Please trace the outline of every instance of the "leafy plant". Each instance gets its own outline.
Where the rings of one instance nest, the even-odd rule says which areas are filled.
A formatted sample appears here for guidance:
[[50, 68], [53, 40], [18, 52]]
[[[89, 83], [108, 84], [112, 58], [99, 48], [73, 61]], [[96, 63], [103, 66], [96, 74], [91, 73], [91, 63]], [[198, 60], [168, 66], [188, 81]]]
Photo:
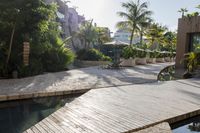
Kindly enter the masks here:
[[156, 58], [156, 52], [155, 51], [151, 51], [150, 53], [149, 51], [149, 57], [152, 58]]
[[139, 58], [143, 58], [147, 57], [147, 52], [144, 50], [137, 50], [137, 57]]
[[134, 1], [130, 0], [132, 1], [122, 3], [122, 7], [127, 11], [123, 12], [118, 12], [118, 14], [121, 18], [122, 17], [126, 19], [123, 21], [118, 22], [117, 25], [118, 28], [121, 29], [127, 30], [131, 32], [130, 40], [130, 44], [132, 44], [133, 36], [137, 30], [140, 31], [141, 39], [143, 35], [143, 29], [147, 26], [151, 19], [152, 11], [149, 11], [148, 8], [148, 3], [146, 2], [141, 2], [140, 0]]
[[185, 60], [187, 63], [187, 70], [190, 72], [192, 72], [199, 67], [200, 63], [200, 53], [196, 53], [192, 52], [185, 55]]
[[56, 49], [54, 48], [52, 49], [51, 49], [45, 52], [42, 57], [42, 61], [45, 71], [52, 72], [61, 71], [66, 69], [68, 64], [72, 62], [73, 61], [75, 56], [69, 49], [65, 48], [60, 48]]
[[[63, 47], [63, 42], [61, 38], [61, 32], [58, 27], [60, 25], [56, 21], [57, 5], [53, 4], [45, 4], [44, 0], [15, 0], [9, 1], [5, 0], [1, 0], [0, 3], [0, 38], [0, 76], [9, 76], [12, 72], [18, 70], [20, 77], [30, 76], [42, 73], [45, 71], [58, 71], [64, 68], [73, 58], [71, 51]], [[29, 66], [23, 66], [23, 44], [24, 40], [30, 42], [30, 51]], [[5, 68], [4, 64], [7, 64]]]
[[157, 51], [156, 52], [156, 58], [164, 58], [165, 56], [165, 54], [161, 52]]
[[132, 47], [130, 46], [126, 46], [125, 48], [124, 46], [122, 53], [122, 57], [126, 59], [133, 58], [135, 58], [136, 54], [136, 50]]
[[81, 49], [83, 50], [79, 50], [77, 53], [77, 59], [81, 60], [96, 61], [111, 61], [112, 59], [110, 57], [106, 56], [102, 53], [99, 51], [95, 49], [91, 49], [87, 50], [88, 49]]

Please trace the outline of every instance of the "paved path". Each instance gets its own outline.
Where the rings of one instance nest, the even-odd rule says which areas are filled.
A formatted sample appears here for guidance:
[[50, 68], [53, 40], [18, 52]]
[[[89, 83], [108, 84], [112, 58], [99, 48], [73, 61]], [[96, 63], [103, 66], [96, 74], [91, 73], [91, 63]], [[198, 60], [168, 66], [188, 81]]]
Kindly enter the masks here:
[[144, 83], [155, 82], [159, 71], [166, 66], [170, 65], [170, 63], [164, 63], [160, 64], [156, 64], [141, 66], [136, 66], [133, 68], [126, 68], [118, 70], [112, 70], [104, 69], [97, 67], [85, 68], [81, 69], [77, 69], [69, 71], [56, 73], [51, 73], [22, 79], [4, 80], [0, 80], [0, 101], [29, 98], [36, 97], [48, 96], [68, 94], [75, 93], [80, 93], [85, 92], [91, 89], [99, 88], [116, 86], [120, 85], [139, 84]]
[[[77, 98], [72, 102], [67, 104], [63, 107], [51, 115], [32, 127], [23, 133], [61, 133], [59, 132], [66, 133], [117, 133], [138, 131], [138, 130], [152, 126], [163, 122], [167, 122], [172, 123], [200, 114], [200, 79], [190, 79], [188, 80], [182, 80], [165, 82], [161, 82], [142, 84], [112, 87], [108, 88], [104, 88], [90, 91]], [[167, 133], [170, 131], [165, 131]]]

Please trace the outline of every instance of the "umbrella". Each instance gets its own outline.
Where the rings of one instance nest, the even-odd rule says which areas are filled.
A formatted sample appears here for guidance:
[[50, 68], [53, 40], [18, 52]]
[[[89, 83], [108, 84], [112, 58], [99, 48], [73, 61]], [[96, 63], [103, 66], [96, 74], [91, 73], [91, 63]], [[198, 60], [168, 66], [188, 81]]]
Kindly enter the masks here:
[[114, 41], [105, 43], [103, 44], [108, 45], [113, 45], [114, 47], [114, 64], [120, 64], [120, 56], [118, 52], [116, 51], [116, 47], [119, 46], [127, 46], [130, 44], [117, 40]]

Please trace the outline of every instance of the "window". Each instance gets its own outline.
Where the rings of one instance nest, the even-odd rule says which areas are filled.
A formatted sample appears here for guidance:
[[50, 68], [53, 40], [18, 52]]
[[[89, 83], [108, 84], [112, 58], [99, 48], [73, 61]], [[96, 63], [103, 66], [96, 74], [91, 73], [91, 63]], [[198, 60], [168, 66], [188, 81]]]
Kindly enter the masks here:
[[198, 52], [200, 52], [200, 33], [194, 33], [196, 34], [191, 34], [190, 36], [190, 40], [189, 51]]

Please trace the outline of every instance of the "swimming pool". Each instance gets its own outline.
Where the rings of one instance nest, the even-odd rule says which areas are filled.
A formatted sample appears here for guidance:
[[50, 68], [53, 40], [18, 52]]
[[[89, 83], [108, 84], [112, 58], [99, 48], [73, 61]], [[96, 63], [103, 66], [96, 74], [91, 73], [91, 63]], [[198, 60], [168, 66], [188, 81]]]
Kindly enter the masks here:
[[57, 110], [65, 105], [65, 104], [70, 102], [74, 100], [73, 99], [77, 97], [79, 95], [75, 95], [73, 96], [61, 96], [53, 97], [41, 98], [25, 100], [21, 100], [5, 102], [0, 102], [0, 133], [20, 133], [34, 125]]
[[173, 133], [200, 133], [200, 116], [196, 116], [198, 117], [195, 117], [179, 122], [171, 125], [172, 130], [173, 128]]

